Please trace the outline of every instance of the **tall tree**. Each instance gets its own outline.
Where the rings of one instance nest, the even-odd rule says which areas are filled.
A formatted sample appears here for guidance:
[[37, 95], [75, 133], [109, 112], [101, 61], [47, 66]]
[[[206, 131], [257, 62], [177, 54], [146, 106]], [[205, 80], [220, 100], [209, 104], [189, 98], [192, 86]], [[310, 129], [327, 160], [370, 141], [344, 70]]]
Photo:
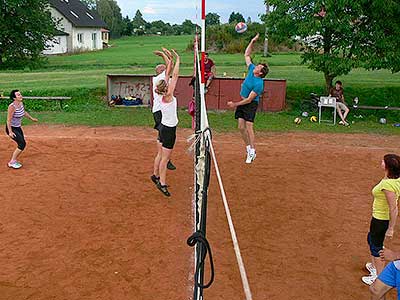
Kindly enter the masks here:
[[265, 18], [270, 35], [279, 41], [290, 38], [297, 37], [304, 44], [304, 52], [302, 56], [302, 62], [308, 64], [309, 68], [324, 74], [327, 90], [331, 86], [334, 78], [338, 76], [347, 74], [355, 67], [364, 67], [368, 69], [375, 69], [386, 68], [396, 72], [400, 71], [400, 24], [398, 20], [400, 13], [400, 3], [396, 0], [381, 1], [377, 0], [362, 0], [358, 1], [348, 0], [326, 0], [322, 1], [300, 0], [269, 0], [265, 2], [275, 9]]
[[245, 20], [243, 16], [243, 15], [238, 12], [239, 13], [232, 12], [229, 17], [229, 21], [228, 21], [230, 24], [235, 23], [241, 22], [245, 22]]
[[146, 21], [145, 21], [141, 12], [139, 11], [141, 10], [137, 10], [135, 14], [135, 16], [132, 20], [133, 27], [135, 32], [140, 35], [145, 33], [145, 30], [148, 25]]
[[25, 65], [38, 63], [41, 59], [40, 53], [46, 48], [46, 43], [53, 38], [57, 24], [51, 17], [48, 7], [48, 0], [27, 0], [23, 1], [0, 1], [0, 68], [15, 67], [20, 67]]
[[110, 32], [110, 36], [115, 38], [120, 37], [124, 29], [122, 16], [120, 8], [115, 0], [97, 0], [96, 10], [100, 17], [106, 22], [109, 27]]
[[220, 25], [220, 16], [216, 13], [208, 13], [205, 18], [206, 26], [219, 25]]
[[133, 33], [133, 25], [130, 19], [129, 20], [129, 16], [126, 16], [123, 20], [123, 28], [122, 35], [125, 36], [131, 36]]
[[97, 4], [97, 0], [79, 0], [83, 3], [90, 9], [92, 10], [96, 10]]

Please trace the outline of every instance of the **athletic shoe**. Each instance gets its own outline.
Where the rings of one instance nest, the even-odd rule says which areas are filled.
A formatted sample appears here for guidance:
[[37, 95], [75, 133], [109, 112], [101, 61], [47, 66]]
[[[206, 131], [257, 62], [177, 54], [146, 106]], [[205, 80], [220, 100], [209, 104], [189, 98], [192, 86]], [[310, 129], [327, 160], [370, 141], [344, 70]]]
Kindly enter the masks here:
[[171, 195], [168, 190], [167, 187], [169, 186], [165, 185], [162, 185], [159, 181], [156, 186], [157, 186], [157, 187], [165, 196], [170, 197]]
[[171, 161], [170, 159], [167, 164], [167, 169], [172, 170], [176, 170], [176, 167]]
[[157, 185], [159, 182], [159, 180], [160, 178], [154, 175], [153, 176], [152, 174], [151, 179], [153, 182], [153, 183]]
[[248, 164], [252, 163], [255, 159], [256, 157], [256, 152], [252, 153], [249, 152], [247, 155], [246, 162]]
[[348, 122], [344, 122], [344, 126], [349, 126], [350, 124]]
[[343, 121], [339, 121], [338, 124], [340, 125], [344, 125], [344, 122]]
[[365, 267], [370, 273], [370, 275], [375, 275], [376, 277], [376, 269], [371, 262], [367, 262], [365, 266]]
[[370, 275], [366, 276], [363, 276], [361, 279], [363, 282], [364, 283], [368, 285], [372, 285], [376, 279], [377, 277], [377, 275]]
[[11, 168], [18, 169], [22, 167], [22, 164], [16, 161], [12, 162], [10, 162], [8, 163], [8, 167]]

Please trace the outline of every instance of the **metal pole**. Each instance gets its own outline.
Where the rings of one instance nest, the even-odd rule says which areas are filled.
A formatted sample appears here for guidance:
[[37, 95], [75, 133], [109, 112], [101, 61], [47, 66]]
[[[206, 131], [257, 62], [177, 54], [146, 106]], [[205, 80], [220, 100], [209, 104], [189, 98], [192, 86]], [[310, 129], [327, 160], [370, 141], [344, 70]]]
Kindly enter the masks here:
[[[264, 54], [263, 52], [264, 57], [265, 57], [269, 56], [268, 49], [268, 28], [266, 24], [265, 30], [264, 45]], [[270, 11], [269, 7], [268, 0], [265, 1], [266, 7], [266, 15], [268, 18], [269, 11]]]

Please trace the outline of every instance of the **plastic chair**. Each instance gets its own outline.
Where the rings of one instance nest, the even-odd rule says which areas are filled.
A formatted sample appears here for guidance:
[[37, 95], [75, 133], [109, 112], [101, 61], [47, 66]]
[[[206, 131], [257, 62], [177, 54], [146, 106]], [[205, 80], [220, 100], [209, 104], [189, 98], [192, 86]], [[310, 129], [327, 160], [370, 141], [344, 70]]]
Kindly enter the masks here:
[[325, 119], [324, 121], [322, 118], [322, 108], [325, 107], [332, 108], [334, 109], [333, 114], [333, 125], [337, 124], [336, 123], [336, 98], [334, 97], [320, 97], [320, 99], [318, 103], [319, 113], [319, 124], [322, 122], [327, 122], [331, 123], [331, 120]]

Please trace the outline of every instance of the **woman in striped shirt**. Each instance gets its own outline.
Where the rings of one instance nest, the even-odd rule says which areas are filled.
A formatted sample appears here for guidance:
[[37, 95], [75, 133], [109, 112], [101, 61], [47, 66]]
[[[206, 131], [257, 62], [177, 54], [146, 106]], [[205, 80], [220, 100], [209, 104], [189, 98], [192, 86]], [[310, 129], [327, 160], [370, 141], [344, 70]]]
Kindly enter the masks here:
[[11, 160], [8, 163], [8, 167], [18, 169], [22, 167], [21, 163], [17, 161], [18, 156], [20, 155], [25, 148], [26, 144], [23, 132], [21, 126], [21, 121], [24, 116], [37, 123], [38, 119], [32, 117], [29, 113], [25, 111], [23, 103], [23, 98], [19, 90], [13, 90], [10, 95], [10, 99], [14, 101], [8, 106], [7, 122], [5, 130], [8, 136], [14, 140], [18, 144], [17, 149], [13, 152]]

